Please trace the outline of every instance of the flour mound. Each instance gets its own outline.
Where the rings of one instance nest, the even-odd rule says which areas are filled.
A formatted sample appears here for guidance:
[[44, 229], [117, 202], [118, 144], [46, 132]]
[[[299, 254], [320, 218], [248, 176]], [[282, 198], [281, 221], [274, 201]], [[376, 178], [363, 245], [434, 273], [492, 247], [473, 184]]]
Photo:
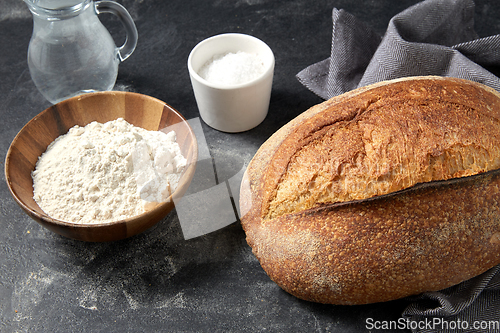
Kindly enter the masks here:
[[186, 165], [186, 159], [182, 156], [174, 131], [167, 133], [156, 131], [149, 131], [132, 125], [120, 118], [103, 124], [94, 121], [84, 127], [75, 126], [66, 134], [59, 137], [49, 145], [46, 152], [41, 155], [32, 174], [34, 189], [34, 199], [44, 212], [53, 218], [76, 223], [99, 223], [120, 220], [140, 214], [167, 200], [169, 196], [176, 188], [183, 169]]

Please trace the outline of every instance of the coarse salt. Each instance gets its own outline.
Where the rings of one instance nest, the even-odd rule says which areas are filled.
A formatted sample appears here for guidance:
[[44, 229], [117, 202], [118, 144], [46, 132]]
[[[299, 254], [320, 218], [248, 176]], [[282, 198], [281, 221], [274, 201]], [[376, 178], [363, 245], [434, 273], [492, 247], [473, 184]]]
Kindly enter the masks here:
[[235, 53], [228, 53], [214, 56], [210, 61], [203, 65], [199, 72], [200, 76], [209, 82], [224, 85], [236, 85], [251, 81], [264, 73], [265, 69], [264, 61], [256, 54], [239, 51]]

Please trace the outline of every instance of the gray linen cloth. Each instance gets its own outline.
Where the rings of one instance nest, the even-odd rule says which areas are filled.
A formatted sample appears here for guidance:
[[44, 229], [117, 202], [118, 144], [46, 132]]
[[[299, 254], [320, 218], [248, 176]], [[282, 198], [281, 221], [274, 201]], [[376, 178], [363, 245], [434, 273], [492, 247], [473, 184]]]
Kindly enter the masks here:
[[463, 78], [479, 82], [500, 90], [500, 79], [489, 70], [494, 69], [500, 70], [500, 34], [479, 39], [474, 29], [474, 2], [470, 0], [428, 0], [419, 3], [398, 14], [391, 19], [385, 35], [382, 39], [369, 27], [344, 10], [333, 9], [333, 26], [331, 56], [321, 62], [311, 65], [296, 75], [302, 84], [322, 98], [327, 99], [356, 88], [385, 80], [418, 75], [437, 75]]
[[[463, 78], [483, 83], [500, 91], [500, 79], [491, 72], [500, 70], [500, 34], [479, 39], [474, 29], [474, 2], [470, 0], [425, 0], [411, 7], [393, 17], [383, 38], [379, 36], [369, 27], [344, 10], [333, 9], [333, 28], [331, 54], [329, 58], [308, 67], [297, 74], [297, 78], [302, 84], [322, 98], [327, 99], [359, 87], [385, 80], [418, 75], [437, 75]], [[416, 332], [500, 332], [500, 265], [481, 275], [463, 283], [438, 292], [428, 292], [410, 299], [410, 304], [402, 314], [402, 319], [406, 320], [404, 327]]]

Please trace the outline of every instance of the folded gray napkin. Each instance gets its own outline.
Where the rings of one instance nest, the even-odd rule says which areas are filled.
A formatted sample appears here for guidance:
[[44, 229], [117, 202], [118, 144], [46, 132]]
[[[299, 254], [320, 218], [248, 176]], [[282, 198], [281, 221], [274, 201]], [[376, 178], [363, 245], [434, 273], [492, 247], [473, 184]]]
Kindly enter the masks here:
[[[333, 28], [331, 54], [329, 58], [308, 67], [296, 75], [302, 84], [322, 98], [327, 99], [359, 87], [385, 80], [418, 75], [433, 75], [463, 78], [483, 83], [500, 91], [500, 79], [491, 72], [500, 70], [500, 34], [479, 39], [474, 29], [474, 2], [470, 0], [425, 0], [392, 17], [383, 39], [369, 27], [358, 20], [352, 15], [342, 10], [333, 9]], [[440, 292], [429, 292], [410, 299], [411, 303], [403, 313], [399, 327], [404, 327], [416, 332], [500, 332], [500, 265], [481, 275]]]
[[491, 333], [500, 332], [500, 265], [476, 277], [457, 285], [438, 292], [428, 292], [415, 297], [409, 298], [412, 302], [401, 315], [411, 321], [406, 326], [414, 332], [422, 333], [427, 332], [486, 332]]
[[470, 0], [428, 0], [419, 3], [398, 14], [391, 19], [385, 35], [382, 39], [369, 27], [344, 10], [333, 9], [333, 27], [331, 53], [330, 57], [306, 68], [296, 75], [302, 84], [322, 98], [327, 99], [359, 87], [385, 80], [418, 75], [434, 75], [456, 77], [479, 82], [500, 90], [500, 79], [489, 70], [494, 69], [500, 70], [500, 34], [479, 39], [474, 29], [474, 2]]

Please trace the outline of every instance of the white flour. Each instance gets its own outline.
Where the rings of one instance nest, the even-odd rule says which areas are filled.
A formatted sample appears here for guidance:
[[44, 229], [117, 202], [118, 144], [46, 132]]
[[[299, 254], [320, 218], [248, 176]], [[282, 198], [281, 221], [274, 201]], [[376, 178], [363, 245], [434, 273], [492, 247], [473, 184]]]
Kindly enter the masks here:
[[32, 174], [34, 187], [34, 199], [44, 212], [54, 218], [70, 222], [83, 223], [98, 223], [114, 221], [137, 215], [167, 199], [177, 186], [182, 171], [187, 161], [182, 155], [174, 132], [165, 133], [158, 131], [149, 131], [131, 125], [122, 118], [102, 124], [94, 122], [84, 127], [75, 126], [66, 134], [59, 137], [49, 145], [46, 152], [40, 157]]

